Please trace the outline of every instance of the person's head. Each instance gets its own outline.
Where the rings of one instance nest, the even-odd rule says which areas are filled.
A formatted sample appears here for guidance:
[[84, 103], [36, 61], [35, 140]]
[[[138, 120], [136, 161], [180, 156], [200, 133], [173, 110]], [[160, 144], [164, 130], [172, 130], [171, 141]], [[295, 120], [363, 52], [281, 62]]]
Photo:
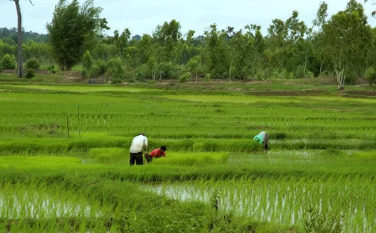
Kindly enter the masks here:
[[163, 145], [159, 148], [163, 151], [166, 151], [167, 149], [167, 147]]
[[145, 136], [145, 133], [140, 133], [139, 135]]

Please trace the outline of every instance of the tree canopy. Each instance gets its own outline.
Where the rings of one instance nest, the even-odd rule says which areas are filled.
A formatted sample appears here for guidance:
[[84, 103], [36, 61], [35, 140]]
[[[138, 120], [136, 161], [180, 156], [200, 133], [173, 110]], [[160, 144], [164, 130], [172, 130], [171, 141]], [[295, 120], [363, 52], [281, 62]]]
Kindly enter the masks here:
[[100, 14], [103, 8], [94, 7], [93, 0], [88, 0], [80, 7], [78, 0], [73, 0], [70, 4], [65, 0], [60, 0], [55, 9], [52, 21], [47, 27], [49, 34], [49, 39], [52, 46], [53, 55], [60, 66], [62, 70], [71, 69], [72, 66], [80, 61], [82, 56], [86, 50], [91, 50], [94, 46], [95, 40], [97, 35], [102, 32], [103, 29], [108, 29], [106, 18], [100, 18]]

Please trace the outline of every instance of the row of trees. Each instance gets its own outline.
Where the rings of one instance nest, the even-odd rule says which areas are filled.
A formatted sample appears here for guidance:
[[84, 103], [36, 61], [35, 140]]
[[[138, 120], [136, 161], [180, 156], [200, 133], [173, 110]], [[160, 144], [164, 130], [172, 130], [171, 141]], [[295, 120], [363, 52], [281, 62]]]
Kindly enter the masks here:
[[[88, 0], [81, 6], [77, 0], [70, 1], [60, 0], [55, 9], [52, 21], [47, 27], [49, 34], [49, 44], [29, 42], [22, 47], [43, 62], [51, 58], [58, 63], [61, 70], [68, 70], [78, 63], [83, 64], [83, 75], [92, 78], [103, 75], [111, 76], [114, 82], [120, 82], [127, 79], [154, 79], [179, 78], [183, 81], [192, 78], [197, 79], [201, 77], [226, 79], [230, 80], [239, 79], [297, 78], [318, 76], [323, 74], [336, 76], [338, 88], [342, 89], [346, 83], [364, 75], [365, 71], [369, 75], [376, 65], [376, 29], [369, 26], [362, 5], [355, 0], [350, 0], [345, 9], [329, 18], [327, 12], [328, 6], [324, 1], [319, 7], [315, 21], [310, 26], [299, 19], [299, 13], [295, 10], [287, 20], [275, 19], [269, 27], [267, 35], [262, 35], [260, 25], [247, 25], [241, 30], [235, 30], [232, 26], [219, 30], [214, 23], [205, 31], [204, 35], [196, 36], [193, 30], [182, 36], [180, 23], [174, 20], [158, 26], [152, 35], [132, 36], [128, 28], [121, 32], [115, 31], [113, 36], [103, 36], [103, 31], [109, 29], [106, 19], [99, 17], [102, 9], [94, 6], [92, 0]], [[0, 56], [5, 53], [6, 43], [0, 41]]]

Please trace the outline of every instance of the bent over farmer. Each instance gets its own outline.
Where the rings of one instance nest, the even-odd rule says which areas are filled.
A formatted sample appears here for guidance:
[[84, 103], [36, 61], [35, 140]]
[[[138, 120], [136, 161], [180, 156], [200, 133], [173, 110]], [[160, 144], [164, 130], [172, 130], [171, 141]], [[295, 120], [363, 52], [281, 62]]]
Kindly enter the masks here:
[[146, 153], [145, 154], [145, 158], [149, 164], [150, 163], [151, 163], [153, 158], [156, 158], [165, 157], [166, 155], [165, 151], [167, 150], [167, 147], [163, 145], [161, 147], [153, 150], [150, 154]]
[[264, 131], [261, 132], [253, 138], [253, 140], [263, 145], [264, 149], [267, 150], [269, 149], [268, 143], [269, 135]]
[[142, 165], [143, 163], [143, 151], [148, 149], [148, 140], [146, 136], [142, 133], [137, 136], [133, 138], [132, 143], [130, 149], [130, 165], [132, 166], [136, 162], [137, 165]]

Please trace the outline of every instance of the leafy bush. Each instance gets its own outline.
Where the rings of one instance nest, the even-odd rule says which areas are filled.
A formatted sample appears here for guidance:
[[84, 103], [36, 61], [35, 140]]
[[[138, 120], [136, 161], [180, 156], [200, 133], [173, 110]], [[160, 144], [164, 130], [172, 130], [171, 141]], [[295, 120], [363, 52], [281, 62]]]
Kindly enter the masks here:
[[150, 68], [147, 64], [143, 64], [141, 65], [137, 68], [135, 72], [136, 76], [137, 79], [139, 80], [143, 80], [147, 79], [151, 76], [151, 72]]
[[374, 68], [373, 67], [370, 67], [365, 71], [365, 75], [364, 75], [370, 86], [374, 85], [375, 83], [376, 85], [376, 72]]
[[206, 81], [210, 81], [211, 79], [211, 74], [210, 73], [206, 73], [204, 76], [204, 80]]
[[105, 61], [102, 59], [98, 59], [95, 63], [92, 68], [93, 73], [93, 77], [97, 77], [105, 74], [107, 70], [107, 65], [106, 61]]
[[49, 65], [47, 68], [47, 70], [54, 74], [57, 72], [56, 67], [53, 65]]
[[92, 78], [93, 76], [93, 69], [92, 71], [93, 63], [93, 59], [89, 51], [86, 51], [83, 56], [82, 59], [82, 67], [83, 65], [82, 73], [83, 77], [88, 78]]
[[295, 71], [295, 75], [294, 76], [299, 79], [300, 78], [304, 78], [305, 76], [305, 69], [303, 65], [298, 65]]
[[258, 80], [262, 80], [267, 79], [267, 72], [266, 74], [265, 70], [261, 69], [257, 69], [254, 75], [254, 77]]
[[16, 60], [14, 56], [7, 54], [5, 54], [2, 59], [1, 58], [0, 65], [1, 69], [5, 70], [8, 69], [15, 69], [16, 67]]
[[36, 58], [32, 58], [27, 60], [25, 66], [26, 64], [26, 69], [31, 69], [38, 70], [40, 68], [40, 64], [38, 60]]
[[33, 78], [35, 75], [35, 71], [39, 69], [40, 65], [39, 61], [35, 58], [30, 58], [32, 59], [28, 59], [25, 64], [26, 70], [26, 78]]
[[187, 72], [183, 73], [181, 76], [180, 74], [179, 81], [179, 82], [183, 83], [189, 80], [192, 76], [191, 72]]
[[161, 63], [159, 67], [158, 76], [159, 74], [160, 79], [170, 78], [172, 77], [174, 72], [173, 67], [173, 66], [172, 62], [168, 62], [164, 63]]
[[114, 58], [109, 61], [107, 65], [107, 73], [112, 79], [112, 83], [117, 84], [115, 83], [120, 83], [123, 81], [124, 77], [124, 70], [121, 58], [117, 57], [119, 58]]
[[33, 78], [35, 75], [35, 70], [31, 69], [26, 69], [26, 78]]

